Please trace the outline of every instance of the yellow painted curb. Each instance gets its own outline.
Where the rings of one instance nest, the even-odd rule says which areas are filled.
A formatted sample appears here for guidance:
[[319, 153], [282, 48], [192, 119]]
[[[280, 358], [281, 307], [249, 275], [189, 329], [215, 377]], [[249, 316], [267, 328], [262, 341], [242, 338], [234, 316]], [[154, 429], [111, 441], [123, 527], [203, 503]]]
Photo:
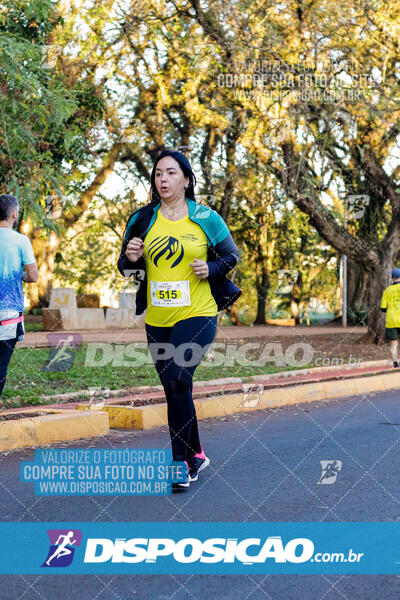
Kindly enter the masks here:
[[[263, 390], [257, 397], [253, 393], [248, 401], [243, 399], [243, 393], [228, 394], [194, 400], [198, 420], [239, 413], [293, 405], [302, 403], [340, 398], [400, 388], [400, 372], [342, 380], [313, 382], [287, 387]], [[110, 427], [145, 429], [167, 425], [167, 403], [146, 405], [142, 407], [112, 406], [106, 406], [101, 409], [110, 415]], [[76, 405], [79, 410], [90, 408], [86, 405]]]
[[[96, 409], [108, 413], [110, 428], [147, 429], [166, 424], [167, 422], [167, 416], [166, 403], [135, 407], [123, 405], [106, 405], [100, 409], [96, 407]], [[77, 404], [76, 410], [91, 410], [91, 407], [87, 404]]]
[[85, 411], [90, 411], [94, 410], [107, 413], [109, 418], [109, 423], [110, 427], [114, 428], [143, 429], [142, 424], [143, 419], [142, 416], [142, 411], [138, 407], [134, 407], [123, 405], [106, 405], [102, 408], [89, 406], [88, 404], [76, 404], [76, 410]]
[[48, 412], [48, 415], [36, 417], [28, 417], [15, 420], [0, 422], [0, 452], [30, 446], [44, 446], [54, 442], [67, 441], [109, 434], [109, 422], [108, 415], [98, 411], [92, 411], [88, 414], [79, 414], [70, 410], [46, 409], [39, 407], [29, 408], [25, 412]]

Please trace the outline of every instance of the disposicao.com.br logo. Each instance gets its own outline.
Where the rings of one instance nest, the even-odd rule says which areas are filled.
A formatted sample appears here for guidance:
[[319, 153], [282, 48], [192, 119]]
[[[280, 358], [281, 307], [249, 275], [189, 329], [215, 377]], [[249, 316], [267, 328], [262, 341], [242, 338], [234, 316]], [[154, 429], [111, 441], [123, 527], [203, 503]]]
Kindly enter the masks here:
[[0, 564], [0, 574], [126, 574], [133, 573], [166, 574], [189, 573], [198, 574], [295, 573], [400, 574], [400, 523], [381, 522], [273, 522], [155, 521], [87, 522], [0, 522], [0, 538], [7, 540]]
[[314, 562], [359, 562], [364, 553], [357, 553], [350, 549], [347, 554], [339, 552], [331, 553], [314, 553], [314, 542], [307, 538], [293, 538], [284, 545], [281, 536], [269, 536], [264, 541], [260, 538], [246, 538], [241, 540], [234, 538], [210, 538], [203, 540], [196, 538], [183, 538], [177, 541], [169, 538], [118, 538], [114, 539], [104, 538], [88, 538], [84, 558], [84, 563], [105, 563], [109, 561], [113, 563], [155, 563], [160, 559], [167, 557], [173, 558], [176, 562], [185, 564], [198, 562], [203, 563], [233, 563], [237, 562], [247, 565], [259, 563], [264, 563], [270, 559], [276, 563], [304, 563], [308, 561]]

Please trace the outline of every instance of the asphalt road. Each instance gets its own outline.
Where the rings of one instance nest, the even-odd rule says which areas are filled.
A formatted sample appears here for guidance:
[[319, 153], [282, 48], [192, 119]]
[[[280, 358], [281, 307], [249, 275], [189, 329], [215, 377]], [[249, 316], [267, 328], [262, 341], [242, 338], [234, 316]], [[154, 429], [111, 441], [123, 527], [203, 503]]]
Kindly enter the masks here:
[[[19, 481], [20, 460], [33, 460], [33, 449], [0, 454], [0, 521], [348, 521], [400, 521], [400, 489], [399, 466], [400, 444], [400, 390], [323, 403], [315, 403], [238, 415], [200, 422], [201, 441], [212, 463], [185, 492], [166, 497], [35, 497], [32, 484]], [[123, 600], [139, 598], [145, 600], [200, 600], [204, 599], [277, 600], [361, 600], [394, 599], [400, 597], [400, 577], [391, 575], [224, 575], [122, 575], [98, 576], [25, 575], [21, 576], [0, 576], [0, 600], [53, 600], [62, 596], [77, 600]], [[169, 448], [168, 432], [163, 428], [146, 432], [113, 431], [107, 437], [55, 445], [53, 447], [138, 448]], [[321, 460], [342, 460], [342, 468], [333, 485], [319, 485]], [[7, 549], [3, 540], [0, 556]]]

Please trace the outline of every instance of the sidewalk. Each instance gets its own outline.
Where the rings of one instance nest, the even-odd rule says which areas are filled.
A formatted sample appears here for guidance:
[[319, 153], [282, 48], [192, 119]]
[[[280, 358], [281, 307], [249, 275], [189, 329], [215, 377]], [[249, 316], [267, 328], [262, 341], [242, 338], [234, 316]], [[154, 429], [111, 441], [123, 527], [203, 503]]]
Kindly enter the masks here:
[[[306, 337], [318, 335], [347, 334], [359, 334], [360, 336], [367, 332], [367, 327], [350, 327], [344, 328], [335, 325], [313, 326], [308, 327], [302, 326], [284, 326], [263, 325], [259, 326], [229, 326], [219, 327], [217, 331], [216, 340], [235, 340], [259, 338], [261, 339], [281, 337], [302, 336]], [[65, 334], [70, 333], [81, 333], [83, 343], [92, 342], [104, 342], [124, 344], [135, 342], [146, 342], [147, 340], [144, 327], [139, 329], [113, 330], [92, 330], [80, 331], [72, 330], [69, 332], [65, 331], [51, 332]], [[17, 348], [32, 347], [49, 347], [49, 341], [47, 335], [49, 332], [27, 332], [23, 341], [18, 343]]]

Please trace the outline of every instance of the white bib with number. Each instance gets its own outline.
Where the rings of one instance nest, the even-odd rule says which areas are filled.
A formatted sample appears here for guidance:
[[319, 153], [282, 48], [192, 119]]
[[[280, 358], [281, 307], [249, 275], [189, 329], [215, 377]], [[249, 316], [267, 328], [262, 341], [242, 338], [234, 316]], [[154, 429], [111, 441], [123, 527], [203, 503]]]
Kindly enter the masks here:
[[190, 285], [188, 280], [182, 280], [180, 281], [171, 281], [167, 282], [155, 281], [151, 281], [151, 302], [153, 306], [158, 306], [162, 307], [169, 306], [191, 306], [190, 293]]

